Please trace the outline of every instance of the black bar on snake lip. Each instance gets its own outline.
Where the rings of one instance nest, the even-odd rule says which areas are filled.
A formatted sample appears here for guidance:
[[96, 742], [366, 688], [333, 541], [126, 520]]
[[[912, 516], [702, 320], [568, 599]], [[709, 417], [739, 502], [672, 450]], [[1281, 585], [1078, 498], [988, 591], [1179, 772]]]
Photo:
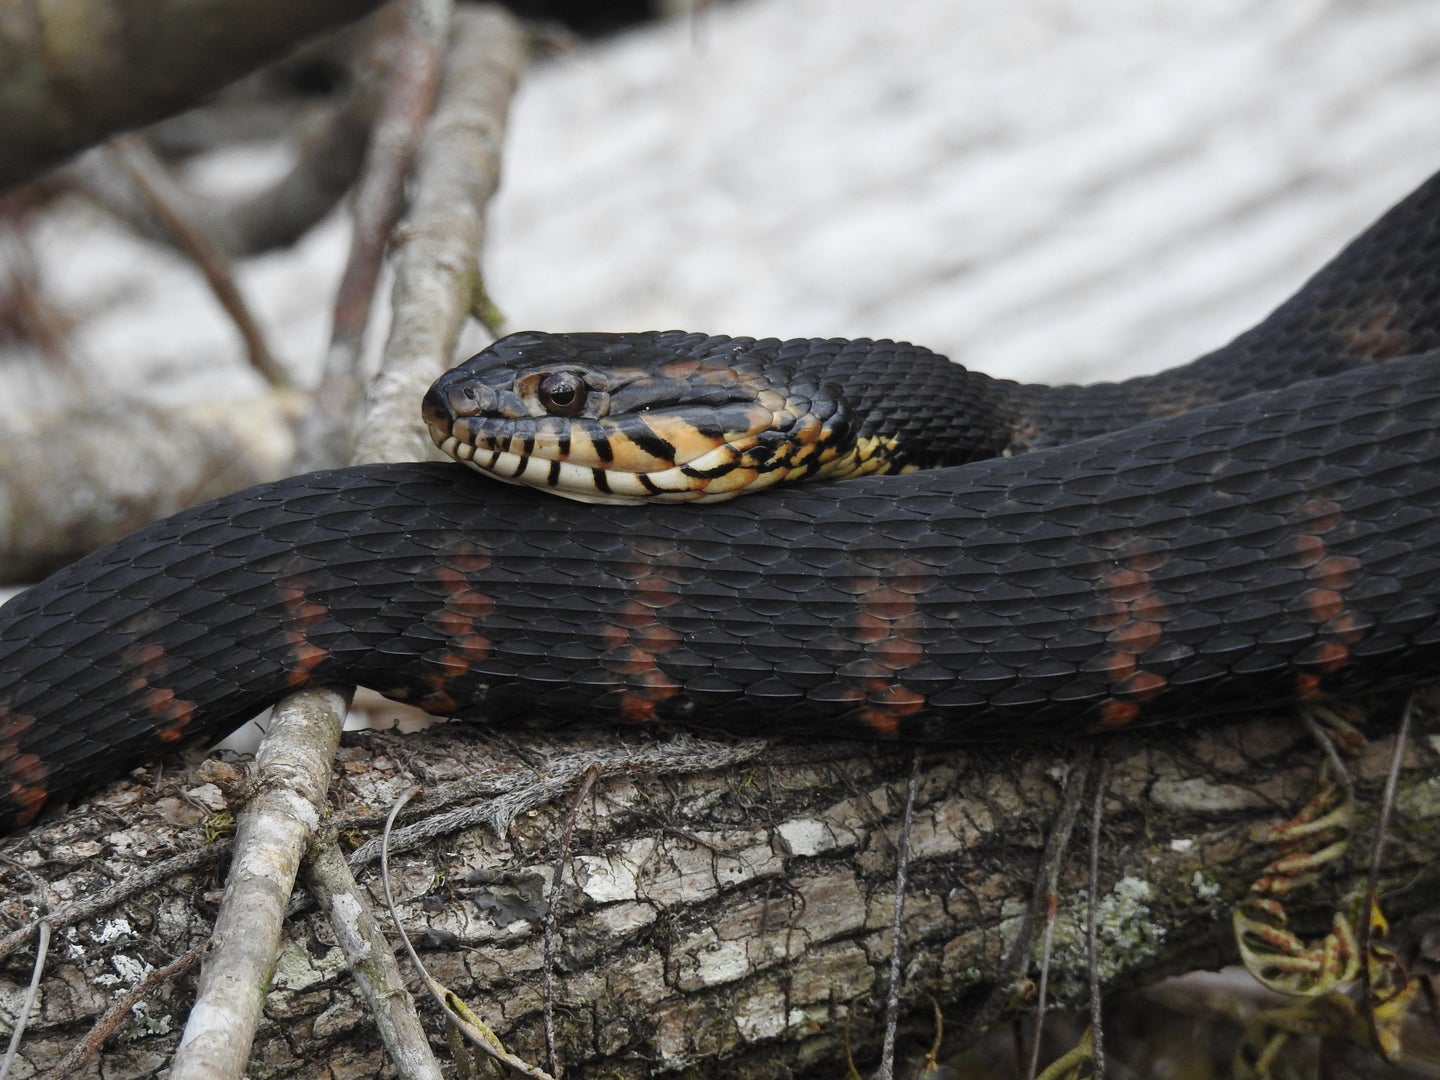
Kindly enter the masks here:
[[[0, 831], [12, 831], [137, 762], [186, 742], [214, 738], [300, 685], [358, 683], [433, 712], [487, 722], [559, 723], [583, 716], [738, 733], [950, 742], [1057, 737], [1256, 709], [1415, 682], [1428, 677], [1440, 651], [1440, 350], [1440, 186], [1432, 179], [1256, 329], [1169, 378], [1171, 391], [1155, 417], [1099, 433], [1060, 421], [1070, 398], [1061, 390], [1030, 397], [1010, 455], [925, 471], [777, 488], [717, 506], [576, 504], [491, 482], [454, 463], [368, 466], [298, 476], [224, 497], [152, 525], [79, 561], [0, 608]], [[1261, 372], [1260, 356], [1286, 356], [1290, 371], [1243, 393], [1245, 368]]]

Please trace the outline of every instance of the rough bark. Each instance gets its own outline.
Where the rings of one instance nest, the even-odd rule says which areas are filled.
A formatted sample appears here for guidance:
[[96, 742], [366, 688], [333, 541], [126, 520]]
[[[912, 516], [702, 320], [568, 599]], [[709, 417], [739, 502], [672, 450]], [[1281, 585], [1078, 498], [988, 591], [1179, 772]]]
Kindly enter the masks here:
[[[341, 752], [333, 800], [335, 839], [348, 848], [369, 835], [392, 796], [418, 780], [429, 794], [415, 812], [436, 834], [398, 841], [391, 863], [402, 918], [434, 975], [459, 994], [526, 1060], [542, 1062], [542, 921], [559, 836], [578, 778], [594, 763], [601, 777], [580, 811], [558, 912], [554, 1001], [560, 1061], [568, 1075], [644, 1076], [674, 1070], [697, 1076], [838, 1075], [848, 1047], [862, 1063], [873, 1057], [884, 998], [898, 826], [912, 755], [902, 748], [648, 742], [606, 731], [507, 737], [479, 729], [448, 725], [417, 736], [366, 734]], [[1101, 857], [1101, 981], [1109, 990], [1177, 972], [1235, 961], [1229, 913], [1274, 850], [1256, 842], [1255, 831], [1289, 817], [1312, 793], [1321, 752], [1293, 717], [1115, 736], [1098, 744], [1109, 768]], [[22, 1056], [37, 1069], [56, 1059], [147, 965], [158, 967], [206, 936], [227, 844], [207, 852], [207, 828], [225, 796], [191, 771], [149, 771], [5, 847], [0, 918], [14, 928], [46, 912], [58, 939]], [[901, 1059], [923, 1054], [933, 1036], [932, 996], [941, 1006], [948, 1046], [969, 1041], [975, 1012], [993, 992], [1022, 1001], [1033, 959], [1017, 979], [1002, 962], [1032, 901], [1038, 863], [1077, 748], [1050, 745], [927, 751], [920, 777], [904, 922]], [[324, 920], [306, 913], [291, 920], [248, 1074], [257, 1078], [380, 1075], [378, 1041]], [[1386, 856], [1383, 907], [1392, 920], [1429, 905], [1440, 880], [1434, 776], [1440, 721], [1423, 709], [1406, 760]], [[1362, 885], [1395, 708], [1375, 708], [1371, 742], [1349, 766], [1358, 784], [1356, 837], [1345, 860], [1287, 903], [1293, 927], [1312, 934]], [[106, 1075], [146, 1075], [165, 1063], [194, 988], [189, 978], [158, 993], [106, 1053]], [[1085, 999], [1085, 850], [1074, 841], [1062, 872], [1051, 994], [1064, 1004]], [[64, 907], [183, 851], [196, 865], [71, 926]], [[9, 1015], [29, 978], [29, 945], [3, 960], [0, 1006]], [[443, 1031], [430, 1005], [420, 1005], [434, 1045], [443, 1046]], [[379, 895], [374, 863], [360, 870], [361, 882]]]
[[20, 0], [0, 6], [0, 170], [0, 187], [30, 178], [78, 150], [109, 135], [162, 118], [275, 57], [304, 38], [372, 10], [380, 0], [288, 0], [279, 3], [248, 0], [171, 0], [165, 3], [129, 3], [124, 0]]

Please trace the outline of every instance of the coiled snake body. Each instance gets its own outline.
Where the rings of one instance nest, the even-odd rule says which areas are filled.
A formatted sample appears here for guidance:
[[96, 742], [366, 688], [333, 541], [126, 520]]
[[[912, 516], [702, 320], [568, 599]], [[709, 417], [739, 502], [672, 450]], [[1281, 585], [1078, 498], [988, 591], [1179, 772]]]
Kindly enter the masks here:
[[[1194, 364], [1150, 379], [1090, 388], [1027, 388], [964, 374], [980, 413], [962, 424], [978, 440], [961, 457], [1001, 456], [901, 475], [779, 488], [715, 507], [587, 505], [488, 482], [453, 464], [375, 465], [303, 475], [239, 492], [156, 523], [74, 564], [0, 609], [0, 829], [26, 826], [40, 810], [179, 742], [218, 736], [294, 687], [355, 682], [438, 713], [491, 721], [560, 721], [587, 714], [735, 732], [949, 741], [1060, 735], [1314, 699], [1427, 678], [1440, 652], [1440, 359], [1440, 178], [1433, 179], [1388, 214], [1261, 325]], [[677, 341], [734, 352], [729, 339], [646, 334], [629, 340], [646, 351]], [[884, 438], [891, 464], [936, 464], [923, 448], [909, 451]], [[577, 341], [528, 335], [510, 344], [567, 350]], [[846, 349], [906, 355], [903, 345], [858, 343]], [[910, 412], [945, 412], [945, 403], [922, 399]], [[761, 343], [762, 350], [801, 352], [798, 343]]]

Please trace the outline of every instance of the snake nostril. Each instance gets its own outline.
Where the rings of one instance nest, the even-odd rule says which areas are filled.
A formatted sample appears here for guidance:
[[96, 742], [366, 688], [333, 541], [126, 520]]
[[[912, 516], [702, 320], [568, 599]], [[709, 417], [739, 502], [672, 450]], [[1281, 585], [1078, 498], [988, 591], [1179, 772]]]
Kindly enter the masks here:
[[475, 415], [481, 411], [478, 395], [472, 387], [447, 386], [442, 378], [431, 386], [422, 399], [421, 409], [424, 420], [428, 423], [447, 428], [454, 419]]

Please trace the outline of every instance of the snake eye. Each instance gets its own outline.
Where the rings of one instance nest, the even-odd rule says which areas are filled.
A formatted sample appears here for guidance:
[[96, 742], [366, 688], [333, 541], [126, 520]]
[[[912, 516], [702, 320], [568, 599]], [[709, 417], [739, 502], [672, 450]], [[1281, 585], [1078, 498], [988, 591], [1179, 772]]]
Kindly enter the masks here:
[[572, 416], [579, 412], [585, 404], [588, 388], [583, 378], [577, 373], [570, 371], [560, 371], [546, 375], [540, 383], [538, 389], [539, 400], [549, 414], [557, 416]]

